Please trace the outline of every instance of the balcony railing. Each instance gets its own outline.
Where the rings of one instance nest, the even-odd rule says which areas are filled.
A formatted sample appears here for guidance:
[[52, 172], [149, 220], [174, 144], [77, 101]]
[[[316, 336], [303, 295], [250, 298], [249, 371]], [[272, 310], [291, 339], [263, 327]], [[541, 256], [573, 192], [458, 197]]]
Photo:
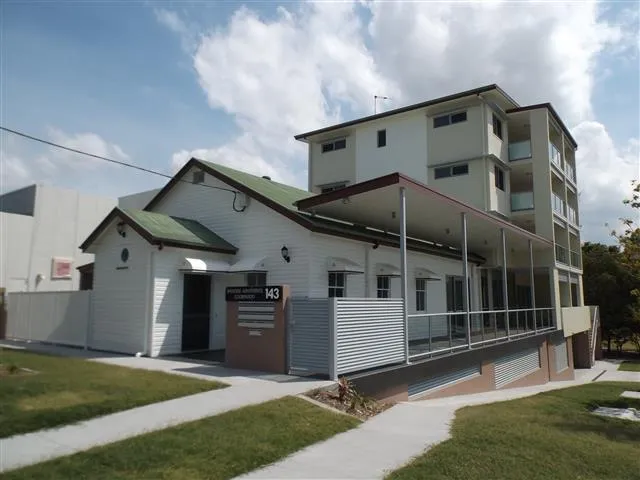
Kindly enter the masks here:
[[534, 209], [534, 203], [533, 192], [519, 192], [511, 194], [511, 212], [519, 211], [530, 210]]
[[567, 251], [568, 250], [560, 245], [556, 244], [555, 247], [555, 253], [556, 261], [560, 263], [567, 264], [568, 264]]
[[568, 163], [565, 162], [565, 174], [574, 184], [576, 181], [575, 170], [573, 166]]
[[531, 145], [531, 140], [526, 140], [524, 141], [510, 143], [508, 148], [509, 152], [509, 161], [515, 161], [528, 158], [531, 158], [532, 154]]
[[563, 216], [565, 215], [565, 200], [560, 197], [557, 194], [553, 193], [552, 196], [552, 206], [553, 210]]
[[561, 169], [561, 155], [559, 150], [554, 144], [550, 143], [549, 143], [549, 149], [550, 161], [556, 165], [557, 167]]
[[571, 250], [570, 253], [570, 258], [571, 266], [578, 268], [581, 268], [581, 265], [580, 252]]
[[569, 206], [567, 206], [567, 218], [570, 223], [577, 226], [578, 224], [577, 212], [576, 211], [573, 207]]

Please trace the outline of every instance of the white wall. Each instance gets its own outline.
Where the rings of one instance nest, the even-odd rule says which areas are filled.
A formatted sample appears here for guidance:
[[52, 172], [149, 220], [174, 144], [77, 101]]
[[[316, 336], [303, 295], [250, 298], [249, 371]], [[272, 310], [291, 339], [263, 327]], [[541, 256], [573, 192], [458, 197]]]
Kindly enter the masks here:
[[[90, 329], [90, 347], [101, 350], [129, 353], [145, 351], [149, 342], [145, 337], [145, 326], [149, 317], [150, 292], [150, 270], [151, 252], [155, 249], [131, 229], [127, 229], [128, 234], [125, 238], [117, 235], [114, 222], [93, 245], [92, 249], [95, 253], [93, 309], [93, 319]], [[127, 262], [120, 260], [123, 247], [129, 250], [129, 258]]]
[[34, 222], [34, 218], [29, 216], [0, 212], [0, 276], [1, 286], [7, 289], [8, 292], [19, 292], [26, 291], [28, 287], [27, 283], [29, 263], [29, 250]]
[[145, 191], [125, 196], [119, 197], [118, 200], [118, 207], [122, 209], [144, 209], [149, 202], [154, 198], [161, 189], [153, 189], [151, 190]]
[[485, 148], [485, 140], [486, 132], [483, 119], [483, 108], [478, 104], [471, 104], [467, 103], [466, 108], [463, 102], [458, 109], [448, 106], [448, 111], [456, 112], [467, 110], [467, 121], [437, 128], [433, 128], [433, 119], [447, 112], [447, 110], [437, 113], [430, 114], [427, 124], [428, 144], [428, 160], [429, 166], [441, 164], [476, 157], [483, 155]]
[[[378, 121], [365, 123], [357, 127], [355, 136], [356, 144], [356, 181], [360, 182], [395, 172], [403, 173], [423, 183], [427, 183], [427, 117], [423, 110], [385, 118]], [[377, 143], [377, 132], [386, 128], [386, 146], [378, 148]]]
[[310, 183], [308, 188], [312, 191], [319, 193], [320, 189], [317, 186], [330, 184], [338, 182], [344, 182], [355, 183], [356, 173], [356, 141], [353, 135], [346, 136], [346, 148], [338, 150], [322, 153], [322, 141], [310, 143], [308, 147], [310, 151], [310, 161], [308, 166]]
[[429, 183], [432, 187], [445, 194], [463, 201], [484, 210], [488, 207], [488, 203], [485, 199], [485, 195], [488, 189], [488, 184], [487, 163], [482, 157], [468, 162], [468, 174], [435, 179], [435, 168], [429, 168]]

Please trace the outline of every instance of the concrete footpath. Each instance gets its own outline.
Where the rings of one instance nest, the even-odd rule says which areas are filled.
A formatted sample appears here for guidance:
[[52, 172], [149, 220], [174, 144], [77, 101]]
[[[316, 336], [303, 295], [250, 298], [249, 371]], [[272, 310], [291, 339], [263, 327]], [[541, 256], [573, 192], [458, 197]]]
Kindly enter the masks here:
[[[57, 428], [19, 435], [0, 440], [0, 473], [14, 469], [82, 451], [145, 433], [212, 416], [243, 407], [260, 403], [290, 395], [296, 395], [311, 389], [327, 385], [333, 382], [311, 380], [295, 377], [227, 369], [216, 365], [205, 365], [188, 361], [155, 359], [115, 356], [108, 355], [91, 358], [97, 361], [129, 367], [163, 371], [228, 383], [230, 387], [169, 400], [116, 413]], [[64, 352], [85, 358], [97, 354], [78, 350], [69, 353], [59, 347], [51, 347], [48, 351]], [[4, 347], [10, 344], [0, 343]]]
[[548, 383], [544, 385], [503, 390], [471, 395], [466, 395], [430, 400], [407, 402], [398, 404], [354, 429], [308, 447], [274, 464], [236, 478], [239, 479], [382, 479], [390, 472], [399, 468], [437, 444], [450, 438], [450, 427], [458, 408], [526, 397], [542, 392], [590, 383], [597, 377], [597, 381], [640, 381], [640, 373], [629, 376], [627, 372], [614, 371], [618, 365], [608, 362], [597, 362], [594, 368], [587, 370], [576, 370], [576, 380]]

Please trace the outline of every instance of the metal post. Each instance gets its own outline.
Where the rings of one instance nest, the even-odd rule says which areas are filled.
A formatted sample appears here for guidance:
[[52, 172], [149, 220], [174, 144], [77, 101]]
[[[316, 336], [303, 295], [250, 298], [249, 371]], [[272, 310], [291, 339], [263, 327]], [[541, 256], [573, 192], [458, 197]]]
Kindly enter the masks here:
[[405, 346], [405, 362], [409, 364], [409, 347], [408, 324], [408, 314], [407, 261], [406, 232], [406, 191], [405, 187], [400, 187], [399, 191], [400, 211], [400, 243], [401, 265], [401, 291], [403, 302], [404, 334]]
[[337, 340], [337, 298], [329, 298], [329, 353], [328, 364], [329, 376], [331, 380], [338, 380], [337, 363], [338, 359]]
[[505, 314], [505, 325], [507, 337], [509, 340], [510, 338], [509, 312], [508, 299], [507, 266], [506, 238], [504, 227], [500, 230], [501, 234], [502, 254], [502, 266], [503, 288], [503, 299]]
[[461, 212], [462, 242], [462, 256], [463, 266], [464, 288], [463, 292], [464, 292], [463, 298], [467, 327], [467, 332], [468, 348], [471, 348], [471, 330], [470, 317], [469, 286], [468, 256], [467, 227], [467, 221], [466, 212]]
[[535, 287], [535, 279], [534, 268], [533, 253], [533, 249], [532, 240], [528, 240], [529, 247], [530, 273], [531, 293], [532, 307], [533, 311], [534, 327], [534, 331], [537, 332], [537, 321], [536, 310]]

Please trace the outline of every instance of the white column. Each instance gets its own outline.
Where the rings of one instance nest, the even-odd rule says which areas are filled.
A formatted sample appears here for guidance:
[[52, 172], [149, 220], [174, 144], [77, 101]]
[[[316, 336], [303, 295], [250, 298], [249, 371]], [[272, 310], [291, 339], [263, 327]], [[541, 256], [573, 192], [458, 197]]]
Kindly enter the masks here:
[[401, 265], [401, 291], [403, 302], [404, 331], [405, 349], [405, 359], [406, 363], [409, 363], [409, 347], [408, 324], [408, 298], [407, 294], [408, 290], [407, 285], [407, 258], [406, 235], [406, 191], [405, 187], [400, 187], [399, 191], [400, 209], [400, 243]]
[[510, 338], [509, 312], [508, 301], [508, 290], [507, 267], [506, 237], [505, 232], [503, 227], [500, 231], [501, 233], [502, 255], [502, 266], [503, 288], [503, 299], [505, 314], [505, 326], [506, 330], [507, 338]]
[[533, 253], [533, 249], [532, 240], [529, 240], [528, 243], [529, 249], [530, 271], [531, 295], [533, 312], [534, 326], [534, 331], [537, 331], [536, 304], [535, 293], [535, 277], [534, 268]]
[[468, 255], [467, 223], [466, 212], [462, 212], [461, 215], [462, 239], [462, 256], [463, 266], [464, 288], [463, 303], [466, 314], [467, 333], [468, 347], [471, 348], [471, 334], [470, 315], [469, 282]]

